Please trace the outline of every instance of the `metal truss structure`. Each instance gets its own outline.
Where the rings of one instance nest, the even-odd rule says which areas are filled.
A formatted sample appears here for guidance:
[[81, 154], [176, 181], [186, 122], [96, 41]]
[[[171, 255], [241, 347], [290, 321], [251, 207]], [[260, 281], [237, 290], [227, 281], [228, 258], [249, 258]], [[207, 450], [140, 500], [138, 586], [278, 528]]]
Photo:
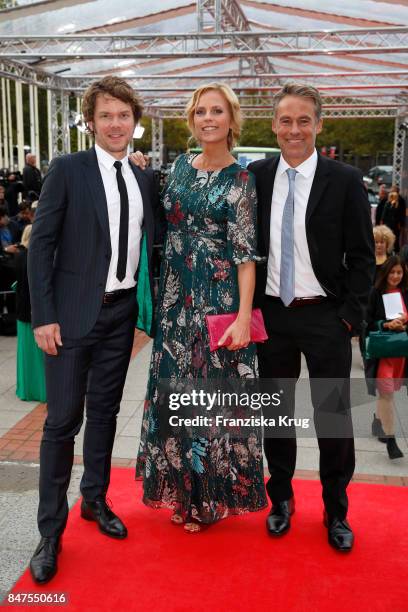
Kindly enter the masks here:
[[6, 59], [2, 59], [0, 62], [0, 77], [4, 77], [12, 80], [19, 81], [27, 84], [31, 84], [49, 90], [70, 91], [74, 90], [69, 85], [70, 83], [65, 79], [56, 75], [51, 72], [47, 72], [29, 64], [18, 61], [14, 61]]
[[[385, 89], [390, 90], [404, 91], [408, 94], [408, 70], [393, 70], [389, 71], [320, 72], [312, 73], [308, 72], [288, 73], [257, 73], [252, 75], [234, 74], [221, 74], [222, 80], [229, 83], [237, 92], [251, 90], [276, 92], [280, 87], [280, 83], [290, 80], [304, 82], [317, 87], [322, 91], [337, 90], [351, 90], [364, 91]], [[81, 94], [91, 82], [100, 78], [101, 74], [71, 75], [64, 78], [56, 74], [19, 61], [4, 59], [0, 59], [0, 76], [30, 84], [34, 84], [38, 87], [53, 90], [65, 91], [69, 93]], [[139, 92], [161, 93], [166, 91], [180, 94], [195, 90], [191, 83], [195, 81], [203, 81], [203, 76], [192, 73], [183, 73], [179, 75], [157, 74], [144, 74], [127, 77], [127, 81], [135, 86]], [[215, 73], [207, 73], [206, 80], [215, 80], [220, 79], [220, 75]], [[152, 81], [154, 85], [143, 85]], [[170, 80], [173, 86], [167, 85]]]
[[[324, 117], [332, 118], [351, 117], [392, 117], [396, 119], [395, 142], [395, 181], [403, 180], [407, 145], [404, 126], [408, 119], [408, 70], [403, 69], [404, 57], [408, 50], [408, 27], [400, 26], [295, 31], [253, 30], [238, 0], [196, 0], [197, 31], [189, 33], [93, 34], [19, 36], [15, 35], [0, 36], [0, 77], [48, 90], [50, 154], [56, 155], [69, 151], [69, 101], [72, 96], [79, 98], [92, 80], [101, 78], [101, 72], [72, 74], [86, 60], [135, 60], [142, 69], [125, 78], [143, 95], [146, 112], [152, 119], [152, 147], [154, 166], [159, 167], [163, 157], [163, 119], [184, 117], [185, 102], [194, 89], [194, 83], [221, 79], [229, 83], [238, 93], [245, 118], [270, 118], [273, 110], [272, 96], [283, 83], [289, 80], [305, 81], [319, 88], [324, 96]], [[369, 58], [374, 65], [379, 58], [394, 58], [396, 68], [388, 70], [350, 70], [314, 71], [283, 72], [276, 69], [273, 59], [295, 58], [299, 63], [305, 57], [317, 60]], [[192, 59], [204, 67], [206, 62], [224, 61], [227, 67], [220, 72], [206, 71], [204, 76], [186, 68], [173, 71], [148, 71], [149, 61], [154, 66], [156, 62]], [[69, 62], [71, 72], [62, 76], [55, 71], [60, 62]]]
[[69, 97], [65, 91], [54, 91], [51, 92], [50, 108], [52, 141], [52, 148], [53, 152], [59, 152], [70, 153], [69, 117]]
[[408, 189], [408, 173], [406, 167], [404, 173], [404, 158], [407, 159], [408, 147], [408, 139], [407, 135], [408, 131], [408, 112], [405, 116], [401, 116], [396, 119], [394, 142], [394, 154], [393, 177], [393, 183], [400, 185], [402, 190]]
[[323, 31], [319, 30], [292, 31], [232, 32], [206, 32], [171, 34], [87, 35], [34, 36], [0, 36], [0, 58], [37, 61], [71, 59], [75, 60], [121, 58], [145, 59], [164, 58], [205, 58], [224, 57], [247, 58], [314, 55], [327, 54], [333, 56], [341, 55], [405, 53], [408, 49], [408, 27], [404, 26], [393, 27], [348, 29]]
[[[252, 30], [244, 13], [236, 0], [197, 0], [198, 32], [204, 32], [206, 28], [213, 26], [216, 33], [223, 31], [248, 32]], [[240, 58], [239, 63], [239, 75], [244, 75], [247, 71], [252, 76], [259, 73], [274, 73], [275, 71], [268, 57], [262, 56], [248, 58]], [[205, 19], [208, 13], [214, 21], [214, 24]], [[254, 36], [256, 47], [260, 44], [256, 36]]]
[[[326, 108], [323, 105], [323, 116], [327, 119], [352, 118], [396, 118], [396, 112], [394, 107], [387, 108], [368, 108], [364, 107], [354, 108]], [[154, 109], [149, 109], [149, 114], [156, 118], [167, 119], [181, 119], [185, 118], [184, 108], [155, 107]], [[271, 119], [273, 111], [272, 104], [266, 108], [241, 106], [245, 119]]]
[[161, 167], [163, 158], [163, 149], [164, 145], [163, 138], [163, 121], [162, 117], [153, 117], [152, 120], [152, 168], [158, 169]]

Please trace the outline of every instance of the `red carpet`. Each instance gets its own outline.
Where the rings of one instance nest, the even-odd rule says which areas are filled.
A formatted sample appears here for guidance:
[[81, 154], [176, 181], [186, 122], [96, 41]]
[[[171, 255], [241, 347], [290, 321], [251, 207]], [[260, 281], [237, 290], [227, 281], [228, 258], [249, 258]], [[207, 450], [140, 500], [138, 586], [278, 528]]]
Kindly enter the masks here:
[[[406, 488], [379, 485], [353, 484], [350, 488], [350, 520], [356, 535], [355, 547], [351, 555], [343, 555], [328, 547], [326, 530], [322, 526], [321, 488], [319, 482], [295, 481], [297, 511], [293, 518], [291, 533], [278, 540], [268, 538], [264, 525], [266, 511], [227, 519], [200, 534], [187, 534], [169, 522], [169, 511], [148, 509], [140, 501], [142, 484], [133, 480], [134, 470], [113, 469], [110, 494], [115, 510], [127, 524], [130, 534], [127, 540], [116, 541], [101, 535], [94, 524], [79, 518], [79, 503], [71, 511], [59, 565], [59, 573], [49, 585], [39, 588], [34, 585], [27, 570], [16, 585], [13, 592], [67, 592], [70, 604], [58, 608], [76, 611], [120, 612], [127, 611], [183, 612], [258, 611], [331, 611], [358, 610], [374, 612], [408, 612], [408, 497]], [[19, 606], [32, 612], [33, 607]]]

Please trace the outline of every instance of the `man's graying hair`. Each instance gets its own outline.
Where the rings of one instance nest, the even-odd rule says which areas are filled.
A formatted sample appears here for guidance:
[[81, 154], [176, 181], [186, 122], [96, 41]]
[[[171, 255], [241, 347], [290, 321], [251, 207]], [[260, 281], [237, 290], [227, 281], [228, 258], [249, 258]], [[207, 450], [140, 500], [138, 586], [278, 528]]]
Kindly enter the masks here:
[[311, 99], [315, 107], [315, 112], [317, 120], [321, 119], [322, 107], [322, 101], [321, 96], [318, 90], [311, 86], [293, 82], [289, 82], [284, 85], [280, 91], [278, 91], [273, 100], [274, 106], [274, 115], [276, 114], [276, 110], [278, 105], [283, 98], [289, 95], [307, 98]]

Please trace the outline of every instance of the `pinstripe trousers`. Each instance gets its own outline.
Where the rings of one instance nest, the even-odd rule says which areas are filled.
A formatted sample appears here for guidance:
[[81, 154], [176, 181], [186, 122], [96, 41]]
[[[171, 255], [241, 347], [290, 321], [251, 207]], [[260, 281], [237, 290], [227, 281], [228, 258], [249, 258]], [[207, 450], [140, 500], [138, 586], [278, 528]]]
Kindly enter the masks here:
[[40, 450], [40, 497], [38, 513], [38, 526], [42, 536], [55, 536], [63, 533], [68, 515], [67, 493], [73, 462], [75, 437], [81, 429], [86, 403], [86, 420], [83, 449], [84, 471], [80, 488], [83, 496], [88, 502], [105, 495], [109, 485], [112, 451], [116, 429], [116, 418], [119, 410], [133, 343], [136, 311], [135, 295], [131, 293], [114, 303], [103, 305], [94, 328], [84, 338], [76, 339], [62, 338], [63, 346], [58, 348], [58, 356], [46, 355], [45, 363], [48, 410]]

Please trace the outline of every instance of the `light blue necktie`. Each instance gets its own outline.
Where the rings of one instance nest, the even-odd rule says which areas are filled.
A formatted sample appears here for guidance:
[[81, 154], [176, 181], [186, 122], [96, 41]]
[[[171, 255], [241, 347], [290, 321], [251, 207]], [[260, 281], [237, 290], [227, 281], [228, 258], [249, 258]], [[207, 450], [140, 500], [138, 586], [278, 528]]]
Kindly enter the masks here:
[[295, 180], [297, 172], [295, 169], [289, 168], [286, 171], [288, 176], [289, 184], [289, 189], [283, 212], [281, 232], [281, 253], [280, 276], [280, 288], [279, 293], [281, 300], [288, 307], [295, 297], [295, 276], [294, 253], [294, 202]]

